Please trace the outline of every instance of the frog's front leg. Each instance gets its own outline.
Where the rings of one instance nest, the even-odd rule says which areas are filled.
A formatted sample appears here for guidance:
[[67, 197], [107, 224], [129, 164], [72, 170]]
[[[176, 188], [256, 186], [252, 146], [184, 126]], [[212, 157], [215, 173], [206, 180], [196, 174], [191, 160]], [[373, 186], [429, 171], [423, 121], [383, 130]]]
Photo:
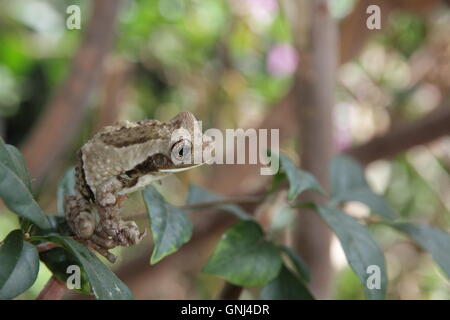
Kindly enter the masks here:
[[130, 178], [122, 175], [120, 176], [114, 177], [99, 185], [96, 190], [96, 201], [98, 205], [98, 210], [100, 218], [100, 229], [109, 235], [119, 244], [123, 246], [127, 246], [139, 243], [146, 234], [146, 230], [141, 234], [134, 222], [125, 222], [120, 218], [121, 196], [117, 193], [136, 182]]
[[122, 188], [122, 184], [120, 180], [114, 177], [99, 185], [96, 190], [96, 202], [98, 206], [98, 211], [100, 218], [100, 224], [101, 230], [105, 232], [114, 238], [118, 237], [120, 229], [120, 212], [119, 203], [118, 199], [117, 194]]

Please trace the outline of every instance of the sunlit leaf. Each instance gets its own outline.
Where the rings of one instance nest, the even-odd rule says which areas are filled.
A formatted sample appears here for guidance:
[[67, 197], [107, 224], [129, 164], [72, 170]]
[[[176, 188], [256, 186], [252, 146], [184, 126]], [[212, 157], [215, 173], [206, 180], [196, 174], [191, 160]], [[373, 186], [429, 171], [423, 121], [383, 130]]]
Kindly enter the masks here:
[[11, 145], [5, 144], [2, 138], [0, 136], [0, 162], [4, 164], [16, 174], [26, 186], [31, 191], [31, 183], [29, 174], [22, 155], [18, 149]]
[[29, 243], [24, 241], [22, 233], [20, 230], [16, 230], [9, 233], [4, 242], [0, 247], [0, 299], [11, 299], [19, 295], [32, 286], [36, 279], [39, 269], [39, 259], [37, 251], [35, 247]]
[[46, 216], [34, 199], [28, 188], [20, 178], [8, 167], [4, 163], [0, 163], [0, 196], [6, 205], [10, 210], [31, 221], [42, 229], [49, 229], [50, 225]]
[[265, 285], [277, 276], [282, 263], [277, 247], [271, 242], [264, 239], [264, 233], [260, 226], [256, 222], [250, 221], [241, 221], [233, 226], [225, 232], [218, 244], [213, 254], [210, 258], [203, 270], [205, 273], [212, 274], [219, 276], [234, 284], [248, 287]]
[[[318, 206], [318, 211], [321, 216], [329, 226], [335, 233], [339, 240], [345, 253], [348, 262], [351, 267], [356, 273], [365, 289], [366, 297], [370, 299], [384, 299], [385, 294], [387, 287], [387, 279], [385, 261], [383, 253], [377, 244], [373, 239], [367, 229], [353, 218], [336, 208], [322, 206]], [[368, 278], [373, 274], [368, 271], [372, 268], [372, 265], [380, 271], [380, 287], [370, 289], [368, 285]]]
[[143, 197], [147, 208], [147, 212], [150, 218], [152, 234], [154, 242], [154, 250], [151, 259], [151, 264], [155, 264], [162, 259], [178, 250], [182, 245], [189, 241], [192, 235], [192, 224], [185, 211], [166, 202], [153, 186], [149, 186], [143, 192]]

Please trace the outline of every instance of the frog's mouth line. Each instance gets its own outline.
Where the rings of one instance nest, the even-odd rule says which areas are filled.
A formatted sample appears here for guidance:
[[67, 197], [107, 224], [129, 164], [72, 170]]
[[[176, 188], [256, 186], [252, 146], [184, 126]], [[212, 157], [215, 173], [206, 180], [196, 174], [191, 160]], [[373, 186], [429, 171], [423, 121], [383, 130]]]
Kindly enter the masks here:
[[159, 169], [158, 172], [165, 173], [175, 173], [180, 172], [193, 168], [203, 165], [208, 162], [204, 162], [199, 164], [193, 165], [188, 165], [181, 167], [166, 169]]

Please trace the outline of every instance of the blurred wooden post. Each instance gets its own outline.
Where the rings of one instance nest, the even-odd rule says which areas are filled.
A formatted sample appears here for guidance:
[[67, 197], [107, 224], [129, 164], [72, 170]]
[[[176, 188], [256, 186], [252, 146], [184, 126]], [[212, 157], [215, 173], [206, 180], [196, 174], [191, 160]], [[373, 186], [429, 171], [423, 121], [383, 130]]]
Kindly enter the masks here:
[[[300, 144], [301, 148], [300, 155], [302, 168], [311, 172], [317, 177], [323, 187], [328, 190], [329, 181], [328, 172], [329, 161], [333, 153], [333, 110], [335, 90], [335, 78], [337, 62], [337, 26], [329, 11], [327, 0], [315, 0], [310, 2], [310, 28], [308, 48], [300, 55], [300, 67], [298, 73], [298, 95], [297, 102], [299, 110]], [[329, 255], [331, 234], [328, 228], [318, 215], [308, 210], [300, 210], [292, 236], [293, 246], [305, 259], [312, 271], [311, 289], [316, 298], [327, 298], [329, 294], [329, 288], [332, 270]], [[323, 201], [323, 197], [313, 193], [305, 194], [305, 200], [319, 202]]]

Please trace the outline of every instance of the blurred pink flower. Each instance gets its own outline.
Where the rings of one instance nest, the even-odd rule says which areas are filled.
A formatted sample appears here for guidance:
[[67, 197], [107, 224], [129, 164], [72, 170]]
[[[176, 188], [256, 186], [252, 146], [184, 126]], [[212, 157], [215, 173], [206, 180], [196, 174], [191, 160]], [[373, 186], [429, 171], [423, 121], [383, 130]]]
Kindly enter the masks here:
[[246, 0], [246, 5], [250, 14], [251, 14], [256, 21], [263, 23], [270, 23], [272, 20], [278, 9], [276, 0]]
[[268, 54], [267, 61], [266, 63], [268, 72], [272, 75], [278, 77], [283, 77], [288, 76], [294, 73], [297, 67], [299, 58], [297, 53], [295, 49], [289, 44], [283, 44], [281, 45], [277, 45], [271, 48]]
[[278, 10], [278, 5], [277, 0], [230, 0], [230, 2], [236, 12], [237, 13], [243, 15], [249, 15], [252, 20], [256, 23], [263, 26], [271, 23], [276, 15]]

